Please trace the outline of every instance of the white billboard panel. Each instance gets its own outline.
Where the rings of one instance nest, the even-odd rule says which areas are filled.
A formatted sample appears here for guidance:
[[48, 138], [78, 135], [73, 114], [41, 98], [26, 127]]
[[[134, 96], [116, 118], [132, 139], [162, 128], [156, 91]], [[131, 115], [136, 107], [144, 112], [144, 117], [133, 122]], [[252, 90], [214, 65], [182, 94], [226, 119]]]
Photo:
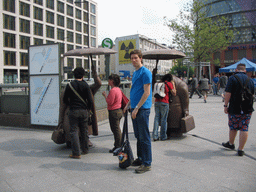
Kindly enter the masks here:
[[29, 63], [30, 61], [29, 71], [30, 75], [34, 75], [51, 74], [58, 74], [59, 72], [59, 48], [58, 44], [50, 44], [52, 45], [33, 46], [29, 47]]
[[42, 125], [47, 125], [56, 126], [58, 125], [59, 111], [60, 100], [59, 97], [60, 93], [59, 92], [59, 76], [57, 75], [53, 76], [53, 75], [46, 75], [42, 76], [30, 76], [30, 108], [31, 120], [31, 124]]
[[59, 113], [60, 97], [60, 61], [59, 44], [51, 44], [45, 45], [33, 46], [29, 47], [29, 71], [30, 83], [29, 81], [30, 89], [30, 114], [31, 124], [40, 125], [57, 126], [58, 124]]

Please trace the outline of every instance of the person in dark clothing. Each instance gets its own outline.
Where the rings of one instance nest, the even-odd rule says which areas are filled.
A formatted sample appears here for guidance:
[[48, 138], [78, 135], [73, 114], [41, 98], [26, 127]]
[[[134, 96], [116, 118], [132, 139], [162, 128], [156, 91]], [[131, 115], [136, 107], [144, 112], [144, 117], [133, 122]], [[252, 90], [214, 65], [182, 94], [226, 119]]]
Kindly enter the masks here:
[[228, 77], [224, 74], [226, 73], [221, 73], [221, 77], [219, 79], [218, 83], [218, 87], [220, 94], [222, 98], [223, 103], [224, 101], [225, 93], [225, 89], [227, 85], [228, 79]]
[[197, 88], [198, 82], [197, 78], [195, 76], [194, 74], [192, 80], [190, 84], [191, 84], [191, 91], [189, 99], [190, 97], [191, 99], [195, 91], [198, 95], [200, 99], [202, 96], [199, 92]]
[[[83, 79], [85, 73], [84, 68], [78, 67], [73, 71], [75, 80], [70, 83], [71, 85], [82, 98], [85, 102], [85, 103], [81, 100], [71, 88], [69, 84], [67, 84], [66, 88], [64, 93], [63, 102], [70, 107], [69, 115], [71, 143], [72, 153], [69, 157], [79, 159], [81, 158], [81, 154], [83, 155], [88, 153], [89, 146], [88, 139], [89, 139], [88, 134], [88, 121], [89, 113], [93, 105], [93, 101], [91, 91], [89, 86]], [[79, 131], [80, 133], [80, 140], [79, 137]]]
[[[252, 113], [254, 109], [253, 108], [253, 103], [246, 106], [251, 110], [245, 111], [247, 112], [242, 111], [241, 105], [240, 105], [242, 101], [241, 90], [242, 88], [238, 80], [239, 78], [243, 85], [244, 86], [248, 78], [249, 77], [245, 74], [246, 70], [246, 69], [244, 64], [238, 64], [236, 70], [236, 74], [230, 77], [227, 84], [225, 91], [225, 96], [224, 113], [228, 114], [229, 122], [229, 141], [225, 143], [222, 143], [223, 146], [230, 149], [235, 149], [235, 147], [234, 143], [237, 133], [237, 131], [240, 131], [239, 140], [238, 155], [243, 157], [244, 153], [244, 147], [246, 143], [248, 136], [248, 129]], [[247, 85], [248, 89], [250, 89], [251, 93], [254, 94], [254, 85], [252, 80], [251, 78]], [[238, 79], [235, 78], [237, 77]]]

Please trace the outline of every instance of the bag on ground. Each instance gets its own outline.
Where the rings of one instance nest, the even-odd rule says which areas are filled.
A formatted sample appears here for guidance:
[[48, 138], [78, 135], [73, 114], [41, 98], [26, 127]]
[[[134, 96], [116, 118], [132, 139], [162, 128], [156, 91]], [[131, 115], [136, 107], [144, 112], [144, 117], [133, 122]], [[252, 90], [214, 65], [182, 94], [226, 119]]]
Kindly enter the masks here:
[[119, 161], [119, 167], [123, 169], [124, 169], [130, 166], [134, 160], [133, 151], [132, 153], [132, 148], [131, 148], [128, 136], [128, 128], [127, 111], [125, 114], [124, 126], [123, 127], [122, 142], [121, 140], [122, 145], [121, 147], [115, 150], [114, 149], [113, 155], [118, 157]]
[[64, 144], [66, 140], [65, 139], [65, 133], [63, 128], [63, 124], [61, 123], [60, 123], [57, 128], [57, 129], [53, 131], [51, 139], [57, 144]]
[[166, 96], [165, 91], [165, 83], [163, 82], [158, 82], [160, 83], [155, 83], [153, 92], [153, 96], [158, 99], [160, 98], [164, 98]]

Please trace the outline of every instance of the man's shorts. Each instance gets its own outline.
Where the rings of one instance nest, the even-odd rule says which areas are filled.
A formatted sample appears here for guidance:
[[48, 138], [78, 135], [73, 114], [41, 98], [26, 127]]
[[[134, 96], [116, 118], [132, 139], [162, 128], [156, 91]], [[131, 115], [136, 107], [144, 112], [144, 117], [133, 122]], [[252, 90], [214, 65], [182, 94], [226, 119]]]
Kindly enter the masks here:
[[248, 131], [248, 129], [252, 113], [248, 114], [231, 115], [229, 113], [228, 118], [229, 116], [229, 121], [228, 125], [229, 123], [230, 130], [237, 130], [244, 131]]

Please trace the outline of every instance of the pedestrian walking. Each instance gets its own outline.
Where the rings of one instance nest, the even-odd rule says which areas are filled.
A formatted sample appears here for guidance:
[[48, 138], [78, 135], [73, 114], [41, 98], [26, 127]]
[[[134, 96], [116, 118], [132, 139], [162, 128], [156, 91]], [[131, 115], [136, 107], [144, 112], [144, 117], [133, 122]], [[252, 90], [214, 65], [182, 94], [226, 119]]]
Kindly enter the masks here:
[[[247, 79], [249, 78], [246, 74], [246, 69], [244, 64], [238, 64], [236, 70], [236, 74], [230, 77], [227, 84], [225, 91], [225, 95], [224, 112], [228, 114], [229, 122], [228, 121], [229, 129], [229, 141], [225, 143], [222, 143], [223, 146], [230, 149], [235, 149], [235, 145], [234, 142], [238, 131], [240, 131], [239, 139], [238, 156], [244, 156], [244, 147], [248, 138], [248, 130], [251, 117], [253, 110], [253, 102], [249, 104], [246, 104], [246, 106], [241, 106], [243, 105], [242, 100], [242, 87], [239, 81], [245, 86], [247, 82], [247, 87], [254, 95], [254, 85], [252, 79]], [[248, 108], [245, 111], [244, 107]]]
[[[149, 128], [149, 120], [150, 110], [152, 103], [152, 91], [151, 87], [152, 81], [152, 74], [147, 68], [143, 66], [142, 61], [142, 54], [140, 50], [135, 50], [130, 52], [130, 58], [135, 69], [132, 79], [132, 86], [130, 92], [130, 98], [132, 122], [133, 123], [134, 133], [137, 140], [137, 154], [138, 158], [132, 163], [132, 166], [140, 166], [134, 170], [137, 173], [143, 173], [151, 170], [152, 156], [151, 142]], [[127, 111], [128, 103], [124, 110]]]
[[206, 78], [206, 75], [203, 75], [203, 78], [199, 81], [198, 86], [197, 88], [201, 90], [204, 98], [204, 101], [206, 104], [207, 100], [207, 96], [208, 92], [210, 89], [210, 82], [208, 78]]
[[197, 88], [198, 82], [198, 81], [195, 75], [193, 75], [192, 78], [191, 84], [190, 82], [191, 88], [190, 97], [188, 98], [192, 98], [192, 97], [195, 91], [199, 97], [200, 99], [202, 97]]
[[223, 103], [224, 101], [225, 89], [227, 85], [228, 79], [228, 77], [224, 74], [226, 73], [221, 73], [221, 77], [219, 78], [218, 87], [220, 94], [222, 98]]

